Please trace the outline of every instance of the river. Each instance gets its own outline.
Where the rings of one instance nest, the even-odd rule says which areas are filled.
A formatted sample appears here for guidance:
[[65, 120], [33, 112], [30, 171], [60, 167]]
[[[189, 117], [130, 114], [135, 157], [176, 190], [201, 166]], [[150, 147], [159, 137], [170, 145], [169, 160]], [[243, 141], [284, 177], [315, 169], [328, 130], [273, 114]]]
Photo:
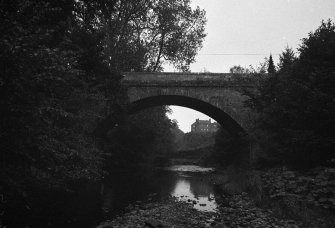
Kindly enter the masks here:
[[121, 215], [131, 209], [131, 207], [147, 202], [161, 202], [170, 197], [174, 197], [178, 200], [190, 202], [197, 210], [206, 211], [215, 211], [217, 206], [215, 201], [216, 191], [215, 186], [209, 183], [207, 176], [214, 169], [191, 165], [179, 165], [163, 168], [130, 168], [116, 169], [108, 176], [100, 183], [94, 182], [87, 183], [86, 181], [73, 183], [72, 190], [67, 194], [60, 192], [52, 192], [48, 193], [40, 192], [35, 193], [39, 199], [38, 210], [31, 211], [31, 214], [21, 214], [22, 219], [19, 221], [13, 221], [16, 227], [81, 227], [91, 228], [97, 226], [101, 221], [109, 220]]
[[[155, 218], [162, 223], [177, 222], [186, 223], [192, 227], [193, 222], [201, 227], [205, 224], [220, 223], [235, 227], [240, 224], [244, 227], [247, 223], [251, 227], [258, 226], [261, 222], [266, 228], [276, 224], [280, 227], [299, 227], [291, 220], [279, 219], [270, 212], [256, 207], [248, 194], [244, 193], [226, 197], [221, 188], [211, 183], [211, 178], [217, 178], [218, 174], [210, 175], [214, 169], [191, 165], [179, 165], [163, 168], [127, 168], [115, 170], [101, 182], [89, 182], [85, 181], [74, 183], [69, 193], [53, 192], [41, 197], [40, 192], [36, 193], [40, 198], [40, 210], [32, 212], [30, 216], [21, 214], [22, 219], [15, 221], [11, 227], [49, 227], [94, 228], [102, 222], [108, 226], [112, 222], [121, 228], [127, 216], [116, 218], [128, 212], [133, 213], [136, 222], [128, 221], [130, 225], [147, 222], [147, 218]], [[189, 205], [180, 204], [172, 200], [165, 200], [172, 197], [177, 200], [188, 202]], [[150, 205], [157, 205], [155, 209], [148, 207]], [[186, 222], [185, 216], [190, 216]], [[195, 208], [190, 209], [189, 204]], [[217, 212], [215, 213], [203, 213], [205, 212]], [[180, 216], [177, 220], [172, 219]], [[179, 209], [175, 209], [177, 204]]]
[[192, 202], [195, 208], [202, 211], [215, 211], [216, 207], [215, 194], [215, 187], [209, 181], [207, 177], [210, 172], [214, 171], [214, 169], [191, 165], [179, 165], [165, 168], [150, 170], [140, 169], [142, 170], [125, 170], [114, 172], [112, 176], [105, 179], [102, 191], [102, 208], [106, 219], [114, 217], [123, 213], [130, 204], [139, 204], [145, 201], [161, 201], [169, 197], [174, 197], [178, 200]]

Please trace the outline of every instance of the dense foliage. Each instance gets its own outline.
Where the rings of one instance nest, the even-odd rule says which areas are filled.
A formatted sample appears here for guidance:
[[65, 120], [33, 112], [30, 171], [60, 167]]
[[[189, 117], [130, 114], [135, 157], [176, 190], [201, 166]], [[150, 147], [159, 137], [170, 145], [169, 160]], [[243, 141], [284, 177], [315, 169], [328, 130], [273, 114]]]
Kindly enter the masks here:
[[215, 148], [212, 155], [214, 162], [215, 163], [223, 167], [231, 166], [231, 165], [240, 167], [244, 167], [249, 165], [249, 150], [248, 143], [246, 139], [243, 135], [233, 135], [221, 126], [215, 136]]
[[89, 85], [91, 80], [84, 68], [86, 47], [81, 46], [73, 40], [72, 34], [82, 28], [78, 27], [69, 27], [68, 19], [72, 17], [71, 12], [74, 7], [66, 2], [53, 3], [49, 2], [38, 2], [2, 1], [1, 12], [2, 21], [1, 28], [1, 103], [1, 163], [1, 181], [15, 185], [38, 181], [45, 184], [50, 184], [49, 181], [43, 182], [44, 179], [49, 180], [57, 185], [60, 180], [85, 177], [98, 177], [99, 171], [101, 151], [97, 149], [94, 141], [88, 134], [94, 123], [94, 117], [99, 116], [102, 111], [102, 104], [105, 97], [104, 92], [94, 91]]
[[[181, 70], [188, 70], [190, 63], [194, 62], [194, 58], [201, 46], [205, 36], [204, 27], [206, 21], [205, 16], [205, 11], [198, 9], [191, 9], [189, 0], [177, 0], [173, 1], [167, 0], [106, 0], [102, 1], [79, 1], [79, 6], [82, 11], [78, 14], [83, 22], [90, 20], [89, 26], [93, 28], [100, 28], [104, 32], [105, 38], [104, 43], [106, 47], [103, 51], [107, 61], [114, 70], [121, 71], [161, 71], [164, 61], [172, 64]], [[88, 14], [88, 16], [82, 15], [84, 13]]]
[[215, 137], [215, 133], [209, 132], [187, 132], [189, 133], [185, 133], [183, 139], [183, 144], [181, 148], [181, 150], [188, 150], [197, 149], [203, 147], [211, 146], [214, 145], [215, 141], [214, 139]]
[[260, 113], [259, 120], [259, 124], [254, 133], [265, 149], [267, 162], [271, 161], [277, 164], [283, 164], [290, 165], [297, 168], [305, 168], [312, 167], [318, 164], [323, 163], [334, 157], [335, 145], [335, 132], [333, 126], [335, 126], [333, 115], [335, 112], [335, 64], [334, 60], [335, 54], [335, 24], [329, 20], [327, 22], [323, 21], [321, 25], [315, 32], [311, 32], [307, 38], [302, 39], [302, 43], [297, 57], [289, 47], [281, 54], [277, 73], [274, 72], [272, 67], [267, 77], [261, 77], [260, 85], [257, 93], [252, 95], [251, 101], [249, 105]]
[[[33, 199], [28, 191], [30, 187], [63, 191], [69, 187], [68, 183], [80, 179], [96, 179], [104, 175], [104, 159], [107, 154], [120, 154], [120, 146], [107, 148], [101, 139], [97, 139], [92, 133], [99, 122], [108, 116], [118, 119], [121, 112], [115, 112], [115, 106], [125, 110], [127, 103], [125, 95], [119, 84], [120, 72], [133, 70], [142, 71], [160, 71], [165, 60], [186, 71], [199, 49], [204, 38], [205, 13], [198, 8], [193, 11], [188, 0], [169, 1], [165, 0], [145, 0], [137, 1], [115, 0], [93, 1], [84, 0], [38, 1], [26, 0], [22, 1], [0, 1], [0, 65], [0, 117], [0, 141], [1, 153], [0, 180], [1, 216], [8, 217], [9, 207], [14, 211], [18, 205], [29, 211], [38, 199]], [[165, 108], [160, 108], [153, 125], [146, 125], [144, 121], [152, 120], [156, 113], [149, 113], [141, 119], [152, 134], [161, 134], [160, 131], [167, 131], [167, 127], [156, 127], [162, 122], [166, 123]], [[138, 131], [128, 131], [127, 141], [136, 136]], [[136, 140], [152, 140], [148, 137]], [[130, 148], [126, 153], [133, 153]]]
[[175, 137], [171, 130], [176, 127], [176, 123], [172, 121], [166, 116], [166, 112], [170, 112], [167, 106], [158, 106], [141, 111], [129, 117], [128, 124], [117, 127], [108, 132], [107, 140], [105, 143], [105, 150], [108, 155], [106, 165], [106, 169], [124, 168], [133, 165], [145, 164], [158, 165], [164, 165], [167, 163], [170, 156], [176, 149], [174, 141]]

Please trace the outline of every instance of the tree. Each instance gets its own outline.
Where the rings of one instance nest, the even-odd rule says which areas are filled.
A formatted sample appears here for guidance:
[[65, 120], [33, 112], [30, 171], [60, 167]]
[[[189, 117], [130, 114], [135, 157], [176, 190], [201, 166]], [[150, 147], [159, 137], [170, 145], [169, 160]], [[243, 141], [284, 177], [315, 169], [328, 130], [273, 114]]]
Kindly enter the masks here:
[[[76, 23], [76, 19], [72, 12], [76, 11], [76, 1], [14, 1], [0, 1], [1, 23], [0, 45], [1, 49], [0, 58], [0, 105], [1, 127], [0, 142], [1, 151], [0, 180], [0, 193], [3, 198], [0, 208], [7, 208], [3, 214], [6, 218], [14, 217], [12, 227], [27, 226], [25, 218], [21, 217], [21, 209], [28, 215], [37, 208], [41, 198], [34, 198], [34, 193], [40, 190], [45, 192], [58, 190], [64, 193], [69, 189], [69, 183], [81, 179], [97, 179], [104, 175], [103, 166], [103, 152], [99, 147], [96, 139], [91, 134], [98, 120], [106, 115], [106, 101], [115, 102], [117, 90], [107, 91], [103, 88], [114, 88], [105, 84], [115, 82], [108, 69], [108, 65], [102, 62], [99, 39], [99, 35]], [[15, 219], [16, 212], [21, 219]], [[96, 64], [96, 68], [87, 68]]]
[[[114, 1], [110, 0], [94, 2], [83, 0], [78, 2], [81, 10], [76, 14], [82, 22], [88, 21], [89, 27], [102, 29], [106, 35], [104, 41], [104, 50], [105, 60], [113, 71], [161, 71], [164, 60], [172, 64], [180, 70], [188, 70], [196, 55], [202, 45], [202, 42], [205, 37], [204, 28], [206, 22], [205, 11], [196, 8], [194, 11], [190, 6], [190, 0], [178, 0], [174, 1], [166, 0], [120, 0]], [[83, 12], [91, 12], [92, 16], [83, 18]]]
[[[92, 134], [98, 122], [114, 112], [116, 118], [121, 118], [115, 107], [123, 107], [127, 105], [126, 97], [119, 83], [120, 71], [136, 70], [141, 71], [161, 71], [163, 61], [169, 61], [182, 70], [187, 70], [200, 47], [204, 37], [205, 12], [199, 9], [191, 10], [189, 0], [168, 1], [148, 0], [105, 0], [99, 1], [83, 0], [37, 1], [27, 0], [0, 1], [0, 49], [0, 105], [1, 127], [0, 140], [1, 153], [0, 180], [0, 194], [5, 198], [0, 203], [5, 203], [15, 212], [18, 205], [12, 202], [19, 202], [24, 210], [33, 207], [38, 200], [32, 198], [31, 187], [36, 187], [47, 191], [56, 189], [65, 192], [72, 182], [81, 179], [97, 179], [104, 175], [103, 165], [105, 157], [104, 144]], [[160, 121], [165, 119], [165, 108], [154, 114]], [[166, 126], [153, 133], [167, 133]], [[123, 150], [119, 147], [112, 147], [114, 154]]]
[[120, 168], [125, 168], [130, 165], [143, 164], [165, 165], [168, 160], [170, 155], [176, 149], [175, 145], [175, 138], [171, 130], [176, 126], [175, 122], [170, 120], [165, 113], [170, 111], [167, 106], [159, 106], [143, 110], [130, 116], [127, 125], [124, 125], [110, 131], [105, 146], [107, 147], [105, 150], [109, 155], [107, 166], [112, 167], [111, 169]]
[[[66, 21], [71, 17], [72, 3], [60, 1], [58, 3], [26, 1], [25, 3], [18, 1], [7, 3], [2, 2], [2, 15], [6, 23], [2, 24], [1, 46], [3, 50], [0, 57], [2, 62], [1, 71], [1, 114], [2, 118], [1, 129], [5, 129], [1, 135], [1, 143], [4, 149], [2, 155], [5, 169], [17, 163], [16, 168], [10, 171], [18, 172], [19, 177], [13, 174], [11, 178], [18, 178], [22, 180], [22, 172], [27, 175], [26, 179], [51, 176], [58, 177], [51, 181], [57, 182], [69, 178], [89, 175], [98, 172], [92, 167], [97, 167], [99, 151], [86, 133], [91, 122], [86, 119], [88, 124], [79, 124], [87, 118], [85, 112], [95, 107], [98, 112], [100, 110], [95, 106], [87, 107], [88, 103], [93, 102], [99, 98], [100, 94], [94, 94], [87, 90], [87, 83], [83, 78], [84, 74], [78, 66], [78, 53], [75, 49], [68, 32]], [[77, 165], [71, 164], [75, 168], [71, 170], [65, 165], [67, 160], [71, 160]], [[86, 175], [82, 171], [82, 166], [86, 167]], [[39, 12], [39, 16], [34, 17], [35, 12]], [[45, 177], [46, 183], [51, 180]]]
[[251, 73], [249, 69], [247, 68], [241, 67], [243, 66], [237, 65], [239, 66], [235, 66], [231, 67], [229, 71], [231, 72], [229, 73], [240, 74], [246, 74]]
[[287, 46], [280, 56], [279, 57], [279, 62], [278, 66], [280, 74], [281, 73], [285, 73], [289, 71], [292, 67], [297, 58], [296, 58], [295, 54], [293, 50]]
[[329, 19], [326, 23], [324, 20], [315, 32], [309, 33], [308, 37], [304, 39], [299, 49], [300, 55], [297, 62], [294, 66], [292, 75], [293, 79], [294, 87], [291, 91], [292, 97], [298, 95], [298, 101], [303, 109], [294, 109], [295, 113], [292, 114], [298, 113], [299, 117], [292, 126], [291, 136], [295, 138], [294, 145], [301, 143], [306, 142], [300, 153], [309, 157], [311, 164], [323, 162], [334, 157], [333, 153], [335, 145], [335, 133], [331, 126], [335, 124], [334, 119], [331, 117], [335, 110], [335, 93], [333, 88], [335, 87], [335, 79], [334, 75], [335, 65], [333, 59], [335, 56], [335, 24]]
[[333, 59], [335, 52], [335, 25], [329, 20], [326, 22], [322, 22], [320, 27], [314, 32], [309, 34], [307, 38], [304, 38], [299, 50], [300, 55], [295, 59], [293, 51], [287, 48], [280, 57], [279, 71], [275, 77], [271, 77], [265, 78], [259, 89], [259, 93], [251, 103], [260, 113], [259, 130], [269, 136], [267, 144], [272, 158], [277, 158], [278, 162], [298, 168], [305, 167], [312, 167], [328, 160], [334, 157], [333, 153], [335, 144], [335, 133], [331, 126], [335, 124], [331, 113], [334, 113], [335, 109], [334, 100], [335, 98], [333, 89], [335, 85], [334, 74], [335, 65]]
[[[327, 21], [322, 21], [322, 22], [318, 29], [314, 32], [309, 33], [307, 38], [302, 39], [302, 43], [298, 49], [300, 53], [299, 60], [300, 63], [305, 65], [305, 70], [300, 74], [304, 75], [312, 73], [321, 70], [325, 73], [329, 73], [334, 72], [334, 61], [330, 61], [333, 59], [335, 46], [334, 42], [335, 38], [334, 32], [335, 28], [334, 23], [330, 19]], [[326, 79], [326, 75], [319, 75], [318, 78], [322, 79]]]
[[271, 53], [269, 58], [268, 65], [268, 70], [267, 68], [268, 74], [275, 74], [276, 71], [275, 68], [274, 64]]

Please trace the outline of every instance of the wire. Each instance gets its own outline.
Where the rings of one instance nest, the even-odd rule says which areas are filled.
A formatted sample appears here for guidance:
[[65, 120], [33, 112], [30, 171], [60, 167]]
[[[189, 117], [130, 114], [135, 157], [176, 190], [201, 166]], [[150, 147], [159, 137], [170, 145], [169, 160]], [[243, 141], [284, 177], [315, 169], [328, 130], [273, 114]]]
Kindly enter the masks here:
[[[242, 55], [249, 56], [266, 56], [270, 54], [254, 53], [200, 53], [197, 55], [217, 55], [232, 56], [244, 56]], [[275, 53], [273, 54], [272, 52], [271, 55], [281, 55], [277, 53]]]

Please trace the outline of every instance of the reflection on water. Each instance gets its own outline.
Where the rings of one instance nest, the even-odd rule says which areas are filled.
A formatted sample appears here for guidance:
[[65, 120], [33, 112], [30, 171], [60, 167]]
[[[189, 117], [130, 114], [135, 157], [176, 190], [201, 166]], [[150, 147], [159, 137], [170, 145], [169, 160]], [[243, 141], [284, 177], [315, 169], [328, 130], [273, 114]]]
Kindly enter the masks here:
[[134, 168], [116, 169], [110, 172], [110, 176], [106, 177], [103, 183], [95, 182], [78, 181], [70, 186], [73, 191], [69, 193], [53, 192], [46, 192], [38, 189], [34, 194], [39, 197], [40, 200], [38, 209], [27, 214], [22, 214], [22, 221], [13, 221], [14, 224], [19, 224], [11, 227], [51, 227], [91, 228], [96, 226], [102, 221], [113, 218], [123, 213], [130, 204], [135, 205], [141, 205], [141, 201], [159, 202], [169, 197], [173, 196], [180, 200], [191, 203], [196, 209], [207, 211], [213, 211], [216, 207], [215, 198], [216, 194], [213, 185], [209, 184], [207, 180], [208, 173], [211, 169], [194, 166], [174, 166], [167, 169], [153, 170], [150, 168]]
[[178, 180], [174, 189], [172, 193], [172, 196], [180, 197], [189, 196], [191, 193], [190, 187], [190, 183], [189, 181], [180, 179], [181, 180]]
[[215, 171], [214, 170], [214, 168], [202, 167], [195, 165], [176, 165], [168, 167], [167, 166], [166, 170], [174, 171], [185, 172], [198, 172], [202, 173]]
[[164, 170], [129, 170], [115, 173], [105, 181], [102, 191], [102, 207], [106, 217], [112, 217], [123, 212], [126, 207], [130, 204], [134, 204], [150, 199], [154, 201], [160, 201], [170, 196], [177, 197], [179, 200], [192, 203], [196, 209], [204, 211], [214, 211], [216, 208], [215, 195], [213, 187], [208, 181], [206, 177], [208, 173], [214, 169], [195, 166], [174, 166]]
[[199, 210], [204, 211], [216, 211], [217, 205], [214, 196], [213, 186], [209, 184], [207, 180], [203, 178], [188, 176], [190, 177], [185, 177], [181, 175], [177, 175], [175, 186], [171, 194], [172, 196], [177, 197], [180, 201], [190, 202], [194, 203], [194, 207]]

